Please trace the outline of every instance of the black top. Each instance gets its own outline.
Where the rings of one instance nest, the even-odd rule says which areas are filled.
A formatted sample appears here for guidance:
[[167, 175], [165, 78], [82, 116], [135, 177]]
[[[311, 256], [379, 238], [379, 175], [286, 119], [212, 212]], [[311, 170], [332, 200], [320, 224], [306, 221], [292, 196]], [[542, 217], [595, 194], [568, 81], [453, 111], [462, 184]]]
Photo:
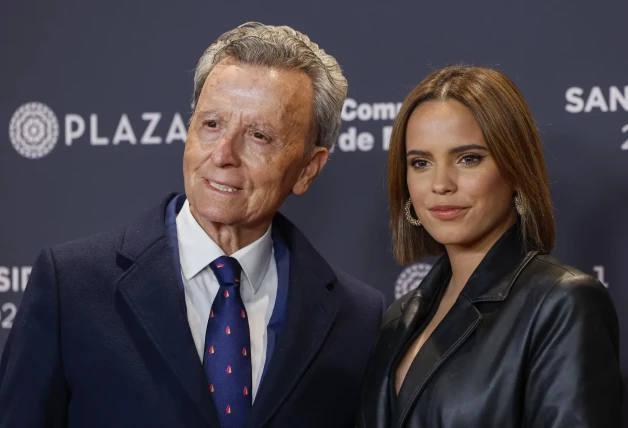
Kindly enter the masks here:
[[504, 234], [487, 254], [471, 276], [453, 306], [416, 355], [403, 383], [399, 395], [395, 398], [394, 375], [399, 360], [433, 315], [450, 276], [451, 268], [447, 256], [441, 257], [419, 287], [393, 304], [387, 312], [369, 366], [363, 388], [357, 426], [361, 428], [415, 427], [480, 428], [539, 427], [563, 428], [585, 427], [621, 428], [622, 379], [618, 362], [619, 333], [616, 312], [605, 287], [595, 279], [548, 256], [524, 251], [516, 224]]

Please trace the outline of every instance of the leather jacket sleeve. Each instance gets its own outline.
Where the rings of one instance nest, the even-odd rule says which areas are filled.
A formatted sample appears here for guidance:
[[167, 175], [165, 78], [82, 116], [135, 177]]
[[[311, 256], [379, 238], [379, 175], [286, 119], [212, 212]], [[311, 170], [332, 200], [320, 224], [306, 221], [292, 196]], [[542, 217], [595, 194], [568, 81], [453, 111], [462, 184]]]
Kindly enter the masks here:
[[619, 330], [616, 312], [606, 289], [594, 278], [582, 275], [561, 278], [543, 298], [536, 321], [531, 328], [531, 336], [524, 401], [525, 405], [523, 418], [525, 427], [564, 428], [621, 428], [622, 379], [619, 366]]

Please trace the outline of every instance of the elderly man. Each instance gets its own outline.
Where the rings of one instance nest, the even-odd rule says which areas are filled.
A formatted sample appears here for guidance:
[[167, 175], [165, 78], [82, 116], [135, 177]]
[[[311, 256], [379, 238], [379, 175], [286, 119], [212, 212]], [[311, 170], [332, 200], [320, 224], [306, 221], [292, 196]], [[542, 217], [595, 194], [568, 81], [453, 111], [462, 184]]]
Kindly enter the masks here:
[[381, 321], [383, 302], [381, 294], [329, 266], [297, 228], [277, 211], [289, 193], [304, 194], [325, 164], [340, 126], [340, 113], [346, 93], [346, 82], [336, 61], [302, 34], [290, 28], [246, 24], [222, 35], [201, 57], [195, 74], [194, 107], [184, 154], [185, 195], [171, 195], [157, 207], [123, 229], [42, 250], [35, 265], [0, 365], [0, 428], [59, 427], [339, 427], [352, 425], [364, 370]]

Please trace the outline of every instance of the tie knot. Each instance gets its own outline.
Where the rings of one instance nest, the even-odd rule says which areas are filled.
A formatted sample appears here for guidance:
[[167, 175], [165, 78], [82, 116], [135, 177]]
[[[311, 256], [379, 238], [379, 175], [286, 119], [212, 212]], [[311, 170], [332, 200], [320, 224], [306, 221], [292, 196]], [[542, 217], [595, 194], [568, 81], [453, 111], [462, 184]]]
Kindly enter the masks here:
[[239, 285], [241, 276], [241, 267], [239, 263], [235, 258], [222, 255], [209, 264], [220, 285], [222, 286]]

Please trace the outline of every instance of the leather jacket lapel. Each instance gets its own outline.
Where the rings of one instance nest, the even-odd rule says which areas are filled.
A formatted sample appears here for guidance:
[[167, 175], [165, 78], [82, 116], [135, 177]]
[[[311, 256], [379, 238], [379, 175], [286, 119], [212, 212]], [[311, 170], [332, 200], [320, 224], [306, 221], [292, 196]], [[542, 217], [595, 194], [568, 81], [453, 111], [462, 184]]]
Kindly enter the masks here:
[[392, 427], [401, 427], [416, 401], [434, 374], [463, 343], [471, 334], [479, 324], [482, 318], [480, 313], [470, 301], [461, 295], [446, 316], [418, 352], [405, 378], [397, 398]]

